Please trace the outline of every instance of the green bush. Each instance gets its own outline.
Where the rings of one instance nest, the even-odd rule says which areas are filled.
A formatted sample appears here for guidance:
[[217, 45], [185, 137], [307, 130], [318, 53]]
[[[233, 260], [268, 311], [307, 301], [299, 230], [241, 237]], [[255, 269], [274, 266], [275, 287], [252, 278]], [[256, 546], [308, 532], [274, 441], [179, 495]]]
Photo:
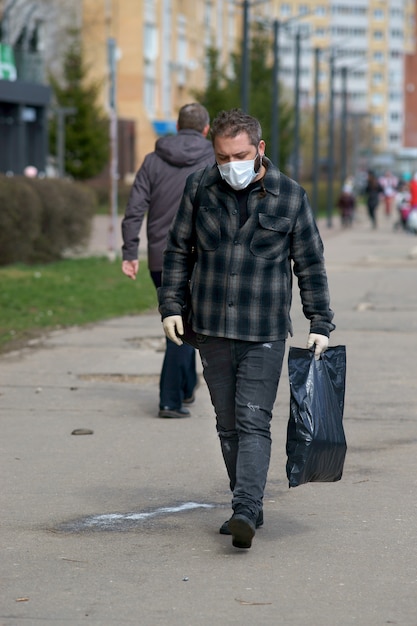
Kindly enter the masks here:
[[40, 236], [41, 228], [42, 207], [40, 200], [27, 180], [23, 178], [8, 178], [0, 175], [0, 265], [5, 265], [16, 262], [28, 263], [31, 257], [35, 240]]
[[[69, 250], [79, 248], [86, 244], [91, 232], [92, 218], [96, 209], [96, 197], [94, 192], [81, 183], [55, 179], [32, 179], [21, 177], [8, 178], [0, 178], [0, 264], [4, 265], [16, 262], [30, 263], [41, 262], [49, 262], [63, 258]], [[3, 240], [10, 243], [3, 246]]]

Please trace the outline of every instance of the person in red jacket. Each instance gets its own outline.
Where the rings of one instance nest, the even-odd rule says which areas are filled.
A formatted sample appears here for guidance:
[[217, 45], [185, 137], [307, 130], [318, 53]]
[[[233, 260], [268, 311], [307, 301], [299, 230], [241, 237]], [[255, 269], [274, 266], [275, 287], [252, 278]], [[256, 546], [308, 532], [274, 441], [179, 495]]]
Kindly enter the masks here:
[[410, 201], [411, 209], [417, 209], [417, 173], [416, 171], [413, 178], [410, 182], [409, 186], [410, 196]]
[[[209, 129], [209, 115], [205, 107], [198, 103], [185, 104], [180, 110], [177, 122], [178, 134], [161, 137], [156, 142], [155, 151], [147, 155], [137, 173], [131, 191], [122, 225], [123, 253], [122, 272], [130, 278], [135, 280], [139, 267], [138, 253], [139, 233], [146, 213], [147, 219], [148, 262], [151, 276], [156, 288], [160, 288], [164, 253], [168, 231], [179, 206], [187, 177], [193, 172], [215, 163], [214, 153], [211, 142], [206, 139]], [[189, 416], [191, 411], [186, 407], [194, 401], [194, 391], [197, 385], [195, 349], [186, 344], [179, 346], [167, 338], [164, 359], [160, 379], [159, 418], [180, 418]]]

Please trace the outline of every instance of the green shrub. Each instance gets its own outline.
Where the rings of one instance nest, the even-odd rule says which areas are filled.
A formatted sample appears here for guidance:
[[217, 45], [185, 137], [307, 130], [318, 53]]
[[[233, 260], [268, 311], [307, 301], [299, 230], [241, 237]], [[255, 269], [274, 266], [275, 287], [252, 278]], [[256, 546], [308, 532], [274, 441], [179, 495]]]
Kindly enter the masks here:
[[28, 263], [32, 255], [34, 241], [40, 236], [42, 208], [40, 200], [27, 180], [23, 178], [8, 178], [0, 175], [0, 265], [6, 265], [16, 262]]
[[[0, 253], [0, 265], [18, 262], [49, 262], [63, 258], [69, 250], [81, 247], [86, 244], [91, 232], [92, 218], [96, 209], [96, 197], [94, 192], [81, 183], [55, 179], [31, 179], [20, 177], [0, 180], [0, 229], [2, 239], [12, 242], [6, 247], [7, 254]], [[27, 236], [30, 229], [30, 238]]]

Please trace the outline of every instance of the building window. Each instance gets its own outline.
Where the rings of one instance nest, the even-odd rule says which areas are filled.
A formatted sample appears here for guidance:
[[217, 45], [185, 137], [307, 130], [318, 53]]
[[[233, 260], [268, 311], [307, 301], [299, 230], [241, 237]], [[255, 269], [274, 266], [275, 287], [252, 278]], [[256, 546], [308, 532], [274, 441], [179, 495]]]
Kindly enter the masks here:
[[184, 86], [186, 82], [187, 51], [186, 26], [186, 19], [184, 15], [179, 15], [177, 25], [177, 62], [176, 66], [177, 74], [177, 84], [180, 86]]
[[382, 41], [384, 37], [384, 35], [383, 31], [377, 30], [373, 32], [373, 39], [377, 41]]
[[280, 10], [281, 16], [286, 17], [290, 16], [291, 14], [291, 8], [289, 4], [287, 3], [283, 3]]
[[148, 114], [153, 118], [156, 112], [155, 110], [156, 94], [156, 84], [153, 76], [145, 76], [144, 83], [144, 105]]
[[374, 12], [374, 19], [380, 21], [384, 19], [384, 12], [380, 9], [376, 9]]
[[144, 56], [145, 60], [152, 61], [156, 59], [158, 55], [157, 29], [155, 24], [151, 23], [144, 23]]
[[206, 0], [204, 8], [204, 26], [210, 30], [211, 22], [212, 8], [212, 4], [211, 0]]

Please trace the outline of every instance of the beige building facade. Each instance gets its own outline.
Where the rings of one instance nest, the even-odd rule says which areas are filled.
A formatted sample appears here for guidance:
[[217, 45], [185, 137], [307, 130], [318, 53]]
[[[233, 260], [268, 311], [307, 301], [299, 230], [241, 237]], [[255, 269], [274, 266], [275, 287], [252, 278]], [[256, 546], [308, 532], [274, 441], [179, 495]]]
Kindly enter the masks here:
[[234, 51], [239, 39], [238, 32], [242, 11], [236, 4], [225, 0], [211, 2], [200, 0], [83, 0], [83, 41], [87, 62], [91, 69], [91, 75], [102, 82], [102, 105], [108, 109], [109, 95], [109, 73], [107, 51], [109, 37], [114, 39], [117, 46], [117, 113], [119, 118], [135, 122], [135, 155], [136, 167], [140, 164], [146, 154], [154, 149], [155, 140], [159, 135], [175, 131], [175, 125], [179, 108], [188, 102], [195, 100], [194, 90], [202, 90], [205, 85], [205, 62], [206, 50], [210, 45], [220, 49], [222, 61], [226, 62]]

